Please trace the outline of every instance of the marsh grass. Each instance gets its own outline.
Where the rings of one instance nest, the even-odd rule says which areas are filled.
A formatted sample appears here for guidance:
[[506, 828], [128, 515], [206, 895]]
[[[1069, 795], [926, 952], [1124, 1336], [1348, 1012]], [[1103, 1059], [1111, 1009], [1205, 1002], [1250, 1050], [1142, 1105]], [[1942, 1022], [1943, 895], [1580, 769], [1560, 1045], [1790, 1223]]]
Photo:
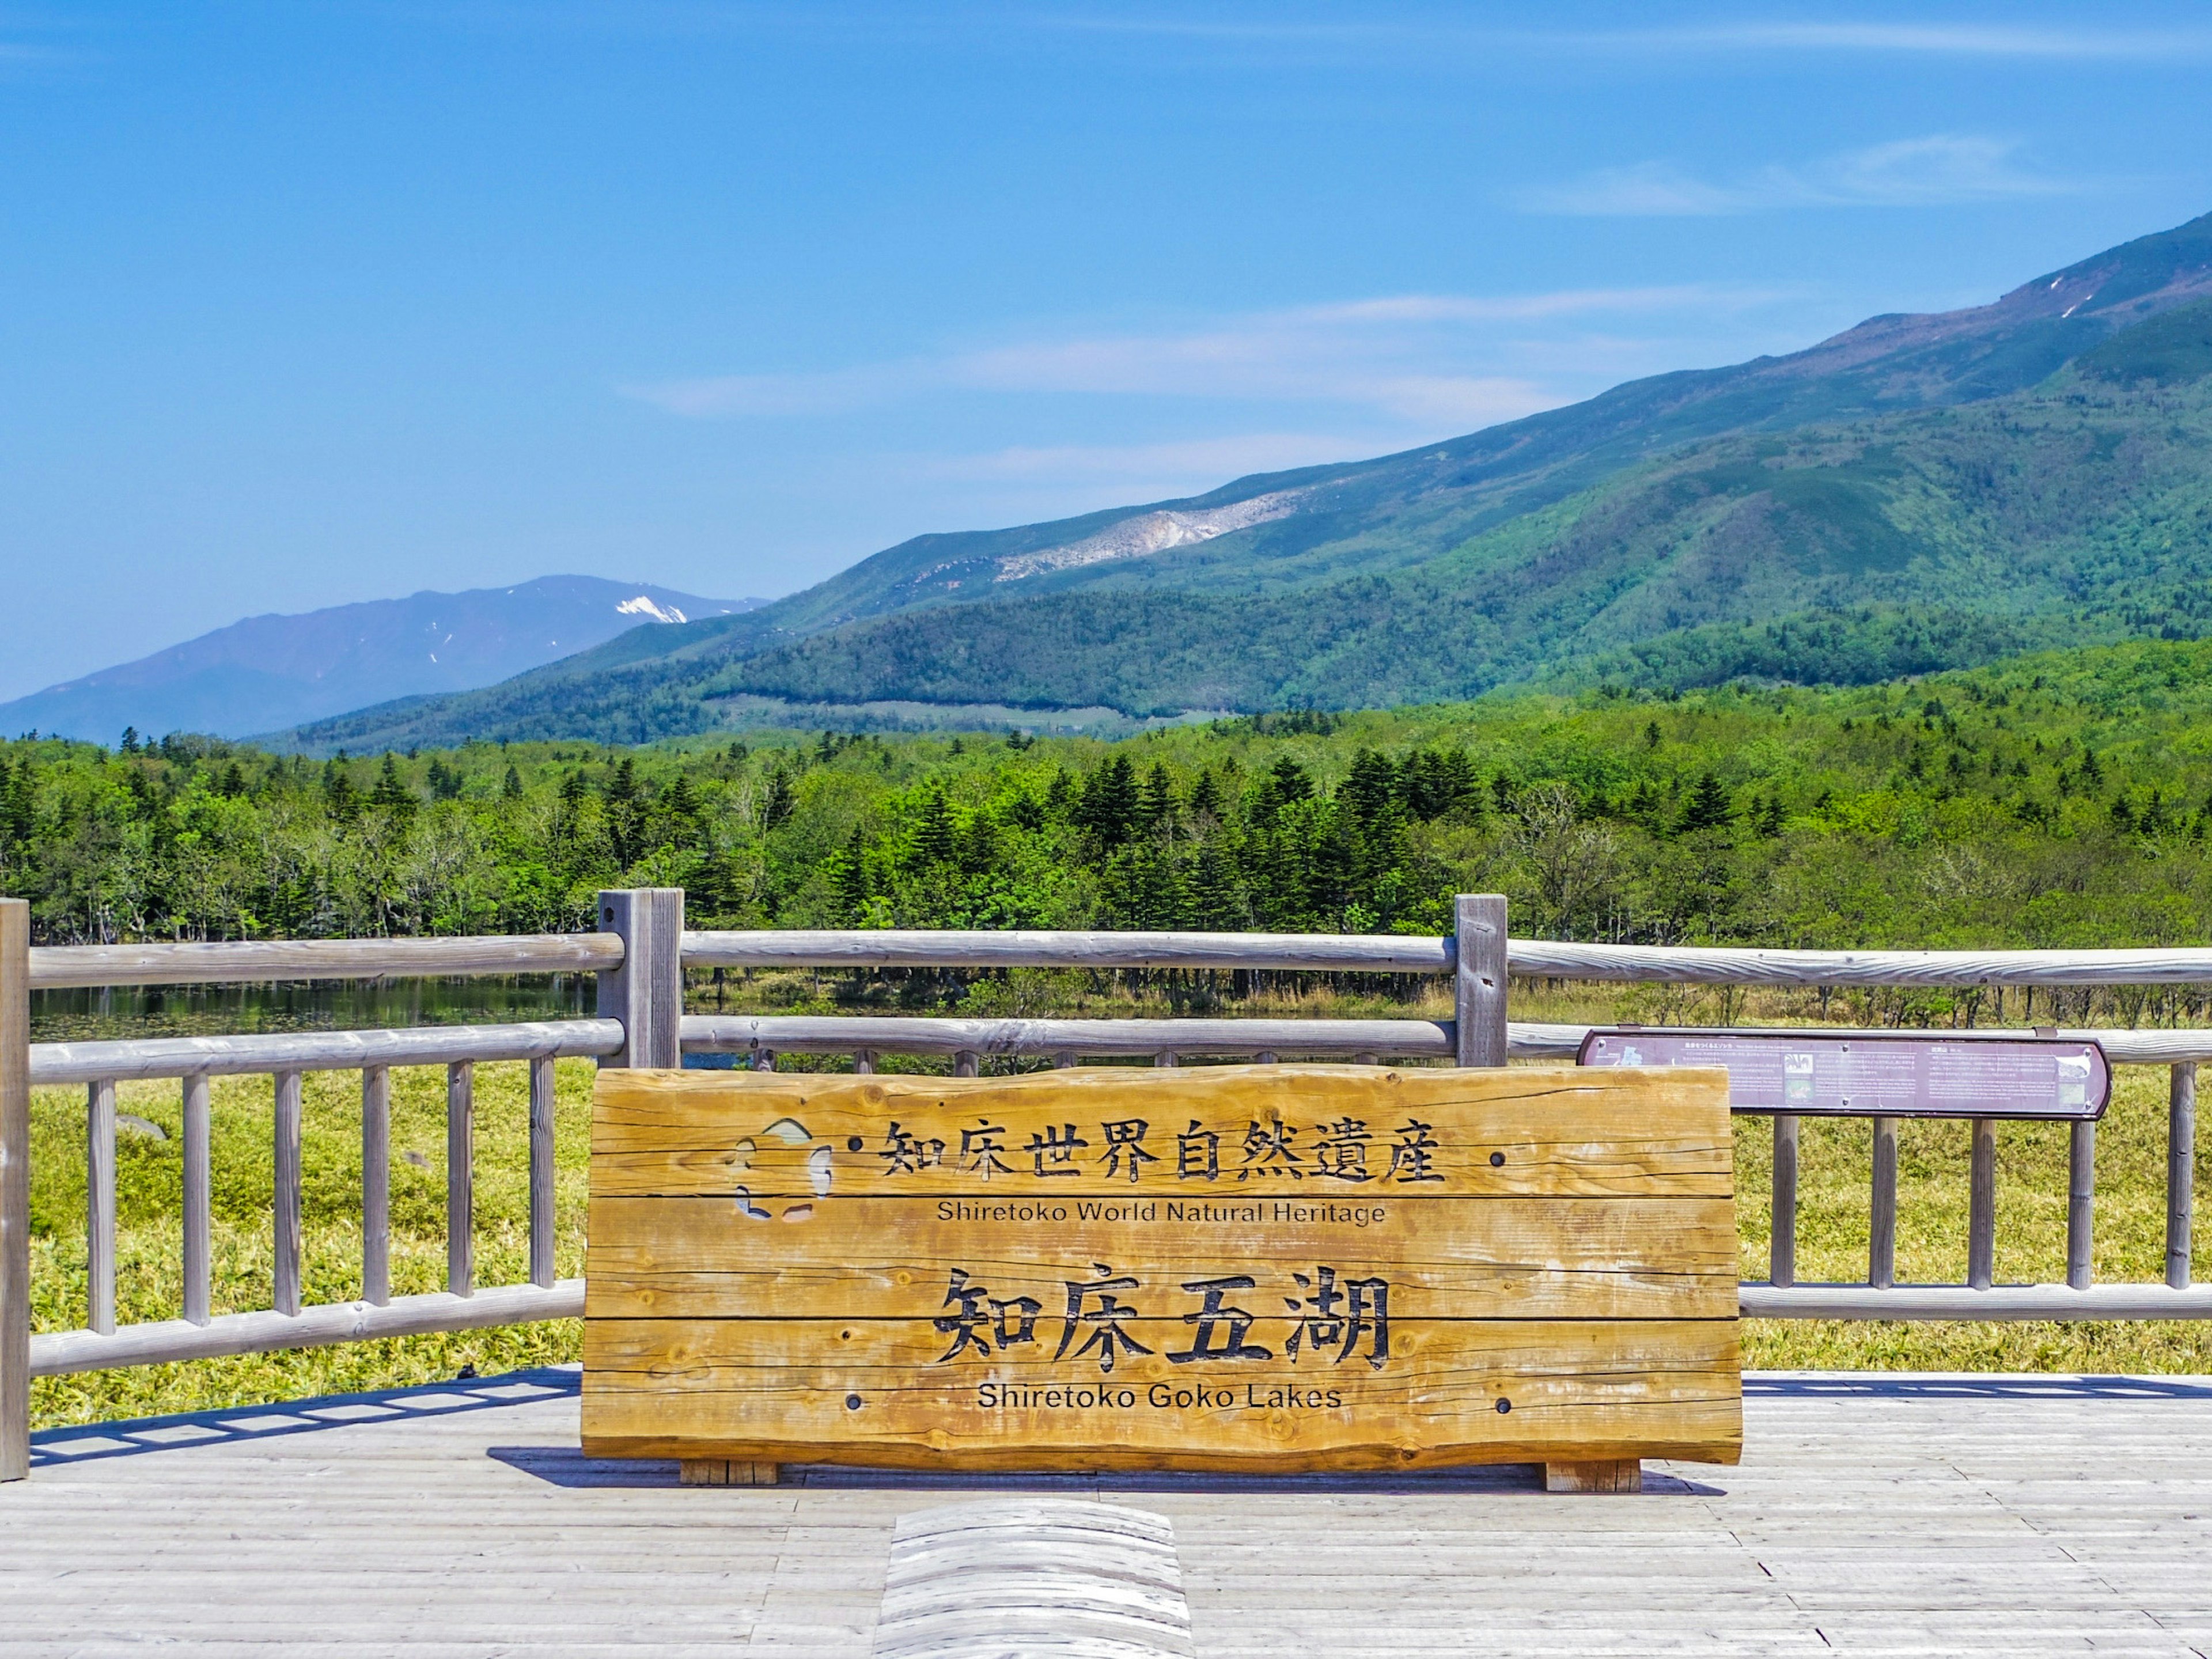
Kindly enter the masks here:
[[[34, 1421], [47, 1425], [187, 1411], [443, 1379], [577, 1358], [580, 1327], [567, 1321], [42, 1378], [33, 1387]], [[2212, 1333], [2203, 1323], [1935, 1323], [1765, 1321], [1745, 1325], [1745, 1364], [1772, 1368], [2212, 1372]], [[121, 1085], [118, 1109], [161, 1125], [168, 1139], [124, 1133], [118, 1146], [118, 1315], [119, 1323], [174, 1317], [180, 1312], [180, 1097], [173, 1082]], [[217, 1314], [268, 1307], [270, 1301], [271, 1082], [266, 1077], [218, 1079], [213, 1088], [214, 1303]], [[2164, 1275], [2166, 1072], [2124, 1066], [2099, 1139], [2096, 1275], [2100, 1280], [2158, 1280]], [[310, 1304], [349, 1300], [360, 1293], [358, 1073], [309, 1073], [304, 1087], [303, 1297]], [[41, 1331], [80, 1328], [85, 1321], [83, 1091], [53, 1088], [33, 1094], [33, 1319]], [[434, 1291], [445, 1279], [445, 1091], [442, 1068], [392, 1073], [392, 1261], [394, 1293]], [[526, 1066], [489, 1063], [477, 1069], [476, 1234], [478, 1285], [514, 1284], [527, 1278]], [[1864, 1281], [1872, 1129], [1863, 1120], [1806, 1121], [1801, 1138], [1798, 1279]], [[1898, 1279], [1957, 1282], [1965, 1278], [1969, 1135], [1964, 1122], [1907, 1122], [1899, 1129]], [[1999, 1132], [1997, 1279], [2047, 1282], [2063, 1278], [2068, 1153], [2064, 1125], [2004, 1124]], [[562, 1061], [556, 1068], [558, 1273], [582, 1272], [591, 1061]], [[1742, 1276], [1766, 1277], [1771, 1138], [1767, 1120], [1745, 1117], [1735, 1124]], [[1534, 1019], [1608, 1017], [1579, 998], [1523, 1000], [1516, 1012]], [[2196, 1272], [2212, 1270], [2212, 1252], [2199, 1242]]]

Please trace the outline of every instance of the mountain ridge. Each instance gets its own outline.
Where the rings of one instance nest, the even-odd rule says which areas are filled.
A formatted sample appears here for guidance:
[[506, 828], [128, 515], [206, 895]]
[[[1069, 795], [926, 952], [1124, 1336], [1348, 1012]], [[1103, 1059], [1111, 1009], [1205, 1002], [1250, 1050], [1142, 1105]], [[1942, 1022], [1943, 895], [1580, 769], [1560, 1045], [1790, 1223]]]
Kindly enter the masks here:
[[[1620, 664], [1670, 633], [1780, 622], [1832, 629], [1873, 606], [1893, 635], [1907, 616], [2011, 614], [2003, 538], [2020, 551], [2037, 605], [2055, 604], [2069, 559], [2099, 554], [2127, 504], [2100, 488], [2115, 461], [2159, 472], [2160, 499], [2185, 517], [2212, 448], [2191, 353], [2212, 324], [2212, 214], [2033, 277], [1987, 304], [1941, 313], [1878, 315], [1796, 353], [1631, 381], [1582, 403], [1384, 457], [1243, 477], [1199, 495], [994, 531], [929, 533], [885, 549], [812, 588], [748, 613], [617, 641], [485, 690], [321, 721], [293, 735], [313, 749], [483, 736], [658, 735], [715, 726], [718, 705], [765, 696], [813, 705], [894, 699], [1054, 708], [1104, 703], [1129, 712], [1469, 695], [1604, 657]], [[2106, 349], [2161, 317], [2174, 379], [2145, 379]], [[2088, 603], [2100, 627], [2137, 628], [2120, 610], [2148, 603], [2136, 576], [2111, 569]], [[1454, 619], [1462, 633], [1446, 646], [1394, 639], [1419, 619]], [[2002, 405], [1965, 447], [1946, 438], [1946, 422]], [[2166, 586], [2186, 587], [2203, 543], [2193, 531]], [[2022, 479], [2057, 502], [2040, 517], [2014, 501]], [[1226, 665], [1198, 659], [1249, 634]], [[2187, 405], [2163, 429], [2160, 397]], [[1345, 618], [1371, 617], [1357, 646]], [[1149, 523], [1208, 532], [1151, 536]], [[2068, 501], [2096, 499], [2094, 524]]]
[[303, 612], [257, 614], [137, 659], [94, 672], [0, 704], [0, 729], [35, 729], [54, 734], [111, 743], [127, 726], [149, 733], [188, 730], [237, 738], [410, 694], [423, 695], [479, 688], [646, 625], [678, 626], [691, 617], [752, 608], [763, 601], [708, 599], [654, 585], [558, 574], [507, 586], [447, 592], [427, 589], [399, 599], [363, 601]]

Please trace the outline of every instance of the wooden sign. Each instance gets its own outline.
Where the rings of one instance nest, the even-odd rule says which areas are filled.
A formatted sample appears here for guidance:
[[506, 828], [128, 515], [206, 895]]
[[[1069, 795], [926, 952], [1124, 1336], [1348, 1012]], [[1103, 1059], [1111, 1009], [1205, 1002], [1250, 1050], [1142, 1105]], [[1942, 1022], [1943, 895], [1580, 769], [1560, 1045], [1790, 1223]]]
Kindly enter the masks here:
[[947, 1468], [1377, 1469], [1496, 1462], [1598, 1462], [1653, 1456], [1735, 1462], [1741, 1438], [1736, 1245], [1726, 1076], [1718, 1071], [1243, 1066], [1080, 1069], [998, 1079], [605, 1070], [597, 1086], [592, 1147], [582, 1433], [587, 1454], [763, 1465], [821, 1461]]
[[1583, 1066], [1722, 1066], [1729, 1076], [1732, 1108], [1738, 1113], [1847, 1116], [1997, 1117], [2027, 1120], [2095, 1121], [2102, 1117], [2110, 1097], [2112, 1072], [2100, 1046], [2094, 1041], [2007, 1032], [1842, 1031], [1802, 1028], [1768, 1030], [1600, 1028], [1585, 1035], [1577, 1060]]

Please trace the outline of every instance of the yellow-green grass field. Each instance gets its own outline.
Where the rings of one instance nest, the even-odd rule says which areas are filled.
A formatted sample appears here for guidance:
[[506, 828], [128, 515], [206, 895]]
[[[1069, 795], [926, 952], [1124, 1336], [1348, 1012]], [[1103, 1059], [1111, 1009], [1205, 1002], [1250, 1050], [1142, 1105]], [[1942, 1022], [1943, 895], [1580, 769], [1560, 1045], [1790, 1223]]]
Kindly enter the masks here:
[[[368, 1342], [42, 1379], [34, 1385], [34, 1422], [46, 1425], [148, 1415], [436, 1380], [576, 1359], [580, 1340], [575, 1321]], [[1746, 1324], [1745, 1364], [1766, 1368], [2212, 1372], [2212, 1328], [2190, 1322], [2115, 1324], [1754, 1322]], [[161, 1127], [167, 1140], [129, 1132], [118, 1137], [118, 1317], [121, 1323], [177, 1316], [180, 1308], [180, 1098], [174, 1082], [121, 1085], [118, 1108]], [[2166, 1072], [2124, 1066], [2099, 1142], [2096, 1273], [2100, 1279], [2152, 1281], [2163, 1277]], [[214, 1308], [218, 1314], [270, 1305], [270, 1080], [264, 1077], [216, 1080], [213, 1090]], [[359, 1294], [359, 1074], [309, 1073], [304, 1088], [304, 1300], [347, 1301]], [[33, 1321], [40, 1331], [80, 1328], [85, 1322], [83, 1091], [53, 1088], [33, 1093]], [[442, 1069], [392, 1073], [392, 1264], [395, 1294], [441, 1289], [444, 1277], [445, 1087]], [[477, 1068], [477, 1282], [489, 1286], [526, 1279], [526, 1067], [497, 1063]], [[1802, 1133], [1798, 1279], [1864, 1280], [1871, 1127], [1863, 1121], [1806, 1121]], [[1963, 1123], [1905, 1123], [1899, 1136], [1899, 1280], [1959, 1282], [1965, 1273], [1969, 1128]], [[1997, 1273], [2000, 1282], [2063, 1279], [2067, 1185], [2065, 1127], [2006, 1124], [2000, 1131]], [[589, 1096], [594, 1067], [588, 1060], [561, 1062], [558, 1076], [558, 1272], [581, 1273]], [[1739, 1224], [1745, 1277], [1765, 1278], [1768, 1234], [1769, 1124], [1738, 1119]], [[2197, 1272], [2212, 1267], [2206, 1227], [2199, 1230]]]

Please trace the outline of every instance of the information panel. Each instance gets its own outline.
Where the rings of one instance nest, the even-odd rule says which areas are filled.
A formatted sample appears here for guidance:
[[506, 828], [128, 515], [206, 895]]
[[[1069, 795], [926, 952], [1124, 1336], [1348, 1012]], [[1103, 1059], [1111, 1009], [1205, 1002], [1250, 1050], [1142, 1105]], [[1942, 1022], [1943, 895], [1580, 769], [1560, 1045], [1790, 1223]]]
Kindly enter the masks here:
[[1716, 1071], [1229, 1066], [1066, 1070], [1003, 1079], [603, 1071], [595, 1100], [586, 1304], [583, 1443], [591, 1455], [1004, 1468], [1399, 1468], [1466, 1462], [1676, 1457], [1733, 1462], [1741, 1440], [1736, 1248], [1726, 1079]]
[[2110, 1069], [2101, 1048], [2094, 1042], [2026, 1035], [1825, 1030], [1813, 1029], [1713, 1030], [1619, 1028], [1591, 1030], [1581, 1046], [1577, 1063], [1588, 1066], [1721, 1066], [1729, 1073], [1732, 1108], [1738, 1112], [1814, 1115], [1978, 1117], [2058, 1120], [2099, 1119], [2110, 1099]]

